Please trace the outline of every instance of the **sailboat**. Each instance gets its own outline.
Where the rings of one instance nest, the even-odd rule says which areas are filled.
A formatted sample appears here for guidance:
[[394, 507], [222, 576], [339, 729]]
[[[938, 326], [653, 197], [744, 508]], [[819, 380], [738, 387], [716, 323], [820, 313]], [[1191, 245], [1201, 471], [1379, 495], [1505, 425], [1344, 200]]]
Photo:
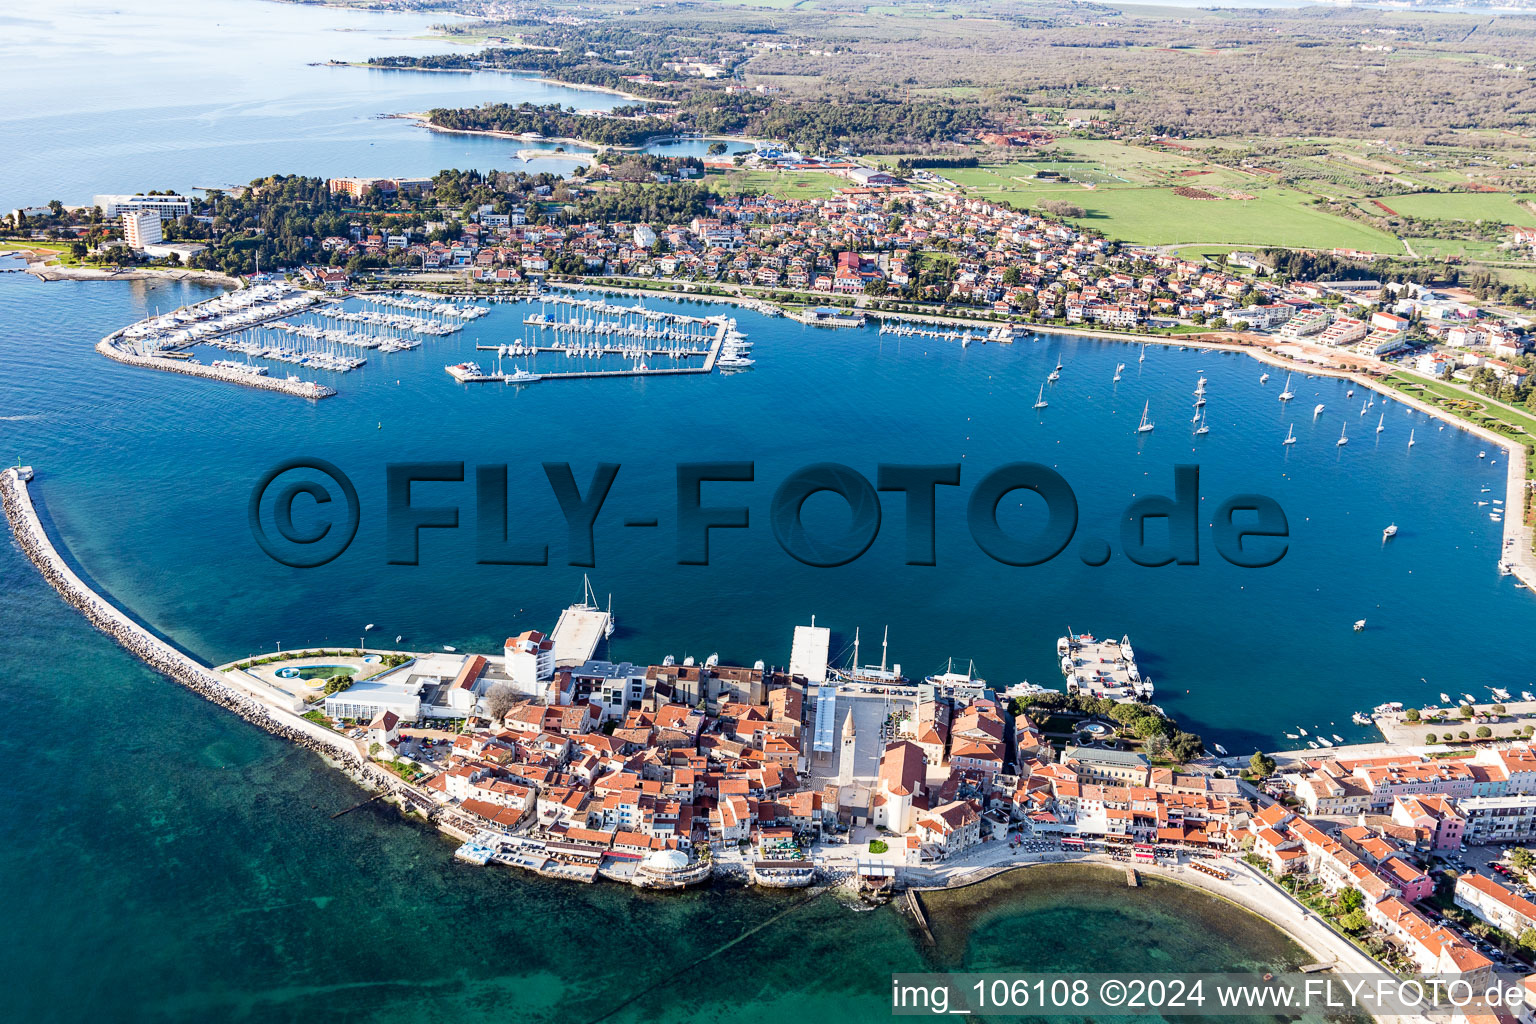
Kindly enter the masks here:
[[1144, 407], [1143, 414], [1139, 425], [1137, 429], [1138, 433], [1143, 433], [1153, 431], [1155, 424], [1148, 420], [1149, 400]]
[[1197, 385], [1193, 393], [1196, 396], [1201, 396], [1205, 394], [1205, 385], [1207, 381], [1206, 377], [1200, 376], [1197, 382]]
[[1323, 412], [1325, 407], [1323, 403], [1320, 403], [1315, 406], [1314, 411], [1314, 419], [1318, 416]]
[[1414, 436], [1414, 431], [1415, 430], [1411, 429], [1410, 434], [1410, 439], [1408, 443], [1408, 447], [1413, 447], [1415, 443]]
[[1142, 343], [1138, 362], [1145, 362], [1145, 343]]
[[1060, 372], [1062, 365], [1058, 358], [1058, 363], [1047, 379], [1050, 382], [1054, 382], [1060, 380]]
[[1121, 379], [1122, 373], [1125, 367], [1125, 363], [1118, 363], [1116, 369], [1113, 379], [1113, 382], [1119, 382]]
[[1338, 446], [1345, 446], [1348, 442], [1347, 433], [1343, 426], [1341, 426], [1341, 435], [1336, 444]]
[[1384, 431], [1384, 412], [1380, 418], [1375, 432], [1379, 434]]
[[887, 669], [888, 639], [889, 630], [887, 626], [882, 644], [882, 660], [879, 666], [870, 665], [860, 666], [858, 662], [860, 643], [860, 631], [856, 628], [852, 661], [847, 669], [828, 667], [828, 674], [837, 681], [852, 683], [862, 682], [868, 683], [898, 684], [907, 682], [898, 663]]
[[1043, 385], [1041, 385], [1039, 396], [1033, 407], [1038, 410], [1048, 407], [1049, 403], [1043, 398]]
[[1293, 422], [1286, 437], [1281, 444], [1288, 445], [1295, 444], [1297, 439], [1294, 436], [1294, 425]]
[[1282, 392], [1278, 397], [1280, 401], [1289, 401], [1295, 396], [1291, 390], [1291, 375], [1288, 373], [1285, 386]]
[[1266, 372], [1261, 374], [1259, 381], [1261, 385], [1265, 384], [1269, 378], [1269, 374]]
[[1205, 421], [1205, 416], [1203, 411], [1200, 416], [1200, 420], [1199, 425], [1194, 432], [1197, 436], [1202, 436], [1209, 433], [1209, 428]]

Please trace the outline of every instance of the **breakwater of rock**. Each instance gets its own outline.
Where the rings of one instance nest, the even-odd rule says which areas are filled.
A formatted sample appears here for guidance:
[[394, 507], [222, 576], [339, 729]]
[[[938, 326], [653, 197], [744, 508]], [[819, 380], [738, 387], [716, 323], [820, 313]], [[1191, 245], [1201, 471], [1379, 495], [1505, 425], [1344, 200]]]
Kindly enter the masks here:
[[0, 472], [0, 502], [16, 542], [50, 585], [91, 623], [151, 668], [266, 731], [315, 752], [366, 788], [387, 790], [407, 805], [426, 812], [432, 808], [431, 799], [362, 757], [356, 743], [306, 719], [267, 705], [158, 637], [93, 591], [64, 561], [44, 531], [27, 490], [32, 470], [12, 468]]
[[144, 356], [129, 352], [118, 346], [113, 335], [97, 343], [97, 351], [108, 358], [126, 365], [217, 380], [257, 389], [272, 391], [313, 399], [331, 397], [337, 393], [334, 388], [294, 377], [276, 378], [169, 358]]

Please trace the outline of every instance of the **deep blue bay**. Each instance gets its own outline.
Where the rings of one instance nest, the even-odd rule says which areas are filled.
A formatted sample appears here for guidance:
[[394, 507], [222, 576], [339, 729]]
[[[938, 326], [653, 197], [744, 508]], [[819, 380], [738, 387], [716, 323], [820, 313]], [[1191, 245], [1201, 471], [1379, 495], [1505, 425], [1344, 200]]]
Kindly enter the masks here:
[[[564, 565], [563, 525], [537, 463], [569, 460], [582, 485], [598, 460], [623, 464], [596, 533], [595, 585], [615, 598], [614, 656], [647, 660], [671, 653], [784, 663], [792, 626], [814, 614], [846, 640], [891, 625], [892, 655], [917, 674], [964, 656], [993, 681], [1058, 681], [1051, 645], [1063, 627], [1131, 633], [1169, 708], [1227, 745], [1273, 741], [1295, 722], [1346, 722], [1349, 708], [1392, 697], [1523, 681], [1497, 645], [1531, 626], [1530, 603], [1491, 572], [1500, 540], [1473, 499], [1502, 475], [1477, 459], [1478, 441], [1387, 404], [1389, 430], [1336, 451], [1332, 413], [1286, 455], [1279, 443], [1288, 422], [1247, 358], [1157, 348], [1115, 388], [1109, 378], [1135, 348], [1061, 337], [984, 347], [809, 328], [736, 310], [758, 366], [730, 376], [543, 382], [526, 389], [453, 383], [441, 367], [522, 332], [517, 306], [503, 306], [460, 333], [338, 378], [339, 396], [317, 403], [122, 367], [96, 355], [93, 341], [129, 320], [212, 293], [190, 284], [63, 282], [0, 274], [0, 427], [11, 451], [40, 469], [35, 493], [57, 538], [107, 593], [193, 653], [214, 662], [283, 643], [347, 642], [366, 621], [417, 646], [492, 647], [516, 628], [547, 625], [579, 592], [582, 570]], [[59, 601], [12, 544], [0, 548], [0, 671], [11, 699], [3, 749], [16, 771], [6, 799], [6, 865], [15, 884], [2, 920], [29, 935], [21, 1013], [70, 1020], [110, 1010], [117, 1019], [284, 1019], [319, 1008], [355, 1019], [453, 1019], [518, 1000], [530, 1020], [586, 1019], [667, 975], [659, 962], [638, 974], [626, 956], [660, 944], [673, 962], [701, 955], [790, 905], [780, 894], [710, 890], [673, 897], [568, 885], [453, 862], [450, 842], [374, 809], [331, 820], [357, 791], [309, 754], [270, 737], [143, 668]], [[1306, 956], [1267, 928], [1212, 932], [1217, 904], [1176, 887], [1150, 889], [1131, 906], [1113, 880], [998, 884], [986, 903], [935, 909], [942, 948], [926, 952], [891, 910], [855, 914], [827, 898], [753, 933], [730, 963], [751, 993], [678, 1004], [664, 984], [613, 1019], [701, 1019], [742, 1006], [767, 1020], [881, 1013], [889, 971], [929, 965], [1061, 969], [1007, 938], [1076, 927], [1084, 963], [1162, 955], [1193, 965], [1297, 964]], [[1057, 466], [1079, 495], [1084, 532], [1116, 515], [1131, 493], [1162, 488], [1176, 461], [1198, 461], [1207, 496], [1260, 489], [1283, 503], [1294, 527], [1292, 552], [1273, 569], [1239, 570], [1207, 554], [1199, 567], [1084, 566], [1071, 553], [1033, 570], [1001, 566], [977, 551], [964, 529], [964, 500], [979, 471], [1022, 457]], [[765, 519], [773, 486], [805, 463], [839, 460], [872, 477], [879, 461], [963, 461], [962, 487], [940, 490], [937, 567], [906, 567], [900, 496], [888, 494], [881, 537], [862, 559], [839, 569], [809, 569], [780, 552]], [[476, 566], [471, 485], [427, 485], [419, 501], [460, 503], [463, 528], [425, 533], [419, 567], [384, 565], [382, 466], [393, 460], [508, 461], [515, 517], [552, 546], [550, 567]], [[365, 515], [352, 548], [320, 570], [287, 570], [262, 556], [246, 530], [245, 502], [260, 471], [291, 454], [329, 458], [357, 482]], [[715, 533], [711, 566], [675, 567], [672, 470], [677, 460], [753, 459], [758, 483], [720, 486], [752, 506], [752, 528]], [[1197, 374], [1208, 376], [1212, 433], [1196, 446], [1184, 420]], [[1345, 405], [1341, 384], [1298, 380], [1296, 404]], [[1043, 419], [1029, 407], [1058, 355], [1065, 368]], [[1139, 442], [1133, 428], [1147, 400], [1160, 425]], [[443, 941], [447, 928], [482, 936], [481, 950]], [[662, 520], [653, 531], [619, 525], [644, 512]], [[1403, 533], [1383, 549], [1380, 526], [1395, 519]], [[701, 313], [720, 308], [653, 300], [652, 305]], [[811, 502], [811, 518], [847, 515]], [[69, 965], [92, 962], [89, 984]]]

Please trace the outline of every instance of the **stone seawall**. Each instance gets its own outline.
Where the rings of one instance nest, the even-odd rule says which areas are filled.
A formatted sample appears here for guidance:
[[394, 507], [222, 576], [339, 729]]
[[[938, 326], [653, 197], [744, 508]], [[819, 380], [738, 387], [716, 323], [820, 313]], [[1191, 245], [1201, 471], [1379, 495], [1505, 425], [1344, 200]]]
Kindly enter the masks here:
[[319, 754], [366, 788], [387, 791], [420, 810], [431, 801], [396, 777], [363, 759], [355, 743], [313, 722], [264, 703], [232, 686], [227, 680], [159, 638], [92, 590], [65, 562], [45, 533], [26, 487], [31, 472], [12, 468], [0, 472], [0, 502], [16, 542], [50, 585], [91, 623], [151, 668], [266, 731]]
[[312, 399], [331, 397], [337, 393], [333, 388], [313, 382], [294, 379], [275, 378], [178, 360], [137, 355], [124, 351], [115, 344], [110, 336], [97, 343], [97, 351], [108, 358], [126, 365], [211, 379], [253, 388], [277, 392]]

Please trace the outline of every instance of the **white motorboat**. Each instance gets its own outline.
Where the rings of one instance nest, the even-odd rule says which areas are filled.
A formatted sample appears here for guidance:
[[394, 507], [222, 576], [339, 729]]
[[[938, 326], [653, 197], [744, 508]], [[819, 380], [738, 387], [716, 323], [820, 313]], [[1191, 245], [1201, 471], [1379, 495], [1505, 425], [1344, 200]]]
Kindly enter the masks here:
[[1366, 620], [1362, 618], [1362, 619], [1356, 621], [1353, 627], [1354, 631], [1363, 631], [1366, 626]]
[[1450, 706], [1451, 702], [1451, 697], [1446, 693], [1442, 692], [1439, 696], [1442, 705]]
[[1227, 749], [1223, 746], [1213, 742], [1212, 748], [1218, 756], [1227, 757], [1228, 753]]
[[542, 375], [532, 373], [524, 369], [519, 369], [505, 377], [505, 383], [509, 385], [514, 385], [531, 383], [542, 379]]
[[1395, 523], [1393, 523], [1383, 530], [1383, 540], [1394, 537], [1398, 533], [1398, 528]]
[[1265, 384], [1269, 378], [1269, 374], [1266, 372], [1261, 374], [1259, 381], [1261, 385]]
[[1314, 409], [1314, 418], [1318, 417], [1323, 412], [1325, 407], [1323, 403], [1318, 403]]

